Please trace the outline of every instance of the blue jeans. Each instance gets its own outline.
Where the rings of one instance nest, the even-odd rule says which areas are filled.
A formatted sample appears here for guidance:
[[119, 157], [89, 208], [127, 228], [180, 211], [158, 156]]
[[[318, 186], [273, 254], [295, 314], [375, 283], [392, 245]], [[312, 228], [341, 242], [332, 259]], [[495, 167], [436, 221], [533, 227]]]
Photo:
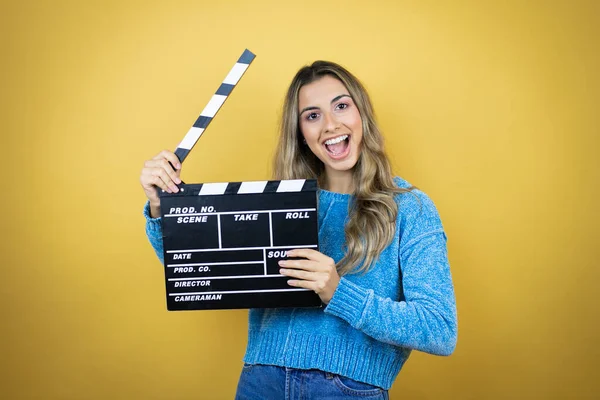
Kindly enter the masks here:
[[304, 370], [267, 365], [256, 365], [244, 364], [237, 388], [235, 400], [312, 400], [319, 399], [329, 400], [344, 399], [389, 400], [388, 391], [370, 384], [358, 382], [342, 376], [318, 370]]

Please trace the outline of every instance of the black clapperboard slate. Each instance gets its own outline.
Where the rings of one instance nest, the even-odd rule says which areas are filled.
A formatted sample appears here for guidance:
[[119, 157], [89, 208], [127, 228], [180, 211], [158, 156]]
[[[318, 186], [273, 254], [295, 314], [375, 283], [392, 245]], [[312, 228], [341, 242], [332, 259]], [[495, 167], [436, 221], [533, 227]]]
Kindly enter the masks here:
[[[191, 184], [181, 184], [179, 193], [160, 192], [164, 251], [167, 304], [168, 310], [187, 310], [286, 307], [314, 307], [322, 305], [314, 291], [288, 286], [286, 277], [280, 275], [277, 261], [286, 258], [286, 250], [294, 248], [312, 248], [318, 250], [317, 185], [316, 180], [284, 180], [273, 181]], [[238, 59], [197, 119], [174, 152], [182, 164], [256, 56], [247, 48]]]
[[179, 193], [160, 192], [164, 249], [167, 307], [169, 311], [186, 310], [291, 307], [321, 307], [321, 301], [314, 291], [288, 286], [288, 277], [280, 275], [278, 261], [286, 258], [286, 251], [295, 248], [310, 248], [318, 250], [317, 190], [316, 180], [285, 180], [277, 181], [213, 183], [203, 184], [181, 184]]

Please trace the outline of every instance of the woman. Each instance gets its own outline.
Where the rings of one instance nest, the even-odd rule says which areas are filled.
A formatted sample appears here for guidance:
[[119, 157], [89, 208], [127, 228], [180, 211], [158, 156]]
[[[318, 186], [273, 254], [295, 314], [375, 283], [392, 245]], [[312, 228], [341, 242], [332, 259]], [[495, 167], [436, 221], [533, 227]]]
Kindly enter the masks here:
[[[274, 166], [275, 179], [317, 178], [319, 183], [319, 250], [297, 249], [288, 253], [294, 260], [280, 261], [281, 274], [288, 276], [290, 286], [315, 290], [324, 304], [324, 308], [266, 309], [250, 309], [248, 344], [236, 399], [278, 399], [303, 397], [308, 399], [387, 398], [387, 392], [413, 348], [439, 356], [453, 353], [457, 336], [456, 307], [446, 248], [446, 237], [437, 210], [428, 196], [402, 179], [393, 177], [367, 92], [358, 80], [344, 68], [332, 62], [318, 61], [296, 73], [287, 93]], [[181, 167], [174, 153], [163, 151], [144, 166], [141, 181], [149, 200], [145, 210], [148, 236], [158, 254], [162, 254], [158, 199], [154, 186], [176, 192]]]

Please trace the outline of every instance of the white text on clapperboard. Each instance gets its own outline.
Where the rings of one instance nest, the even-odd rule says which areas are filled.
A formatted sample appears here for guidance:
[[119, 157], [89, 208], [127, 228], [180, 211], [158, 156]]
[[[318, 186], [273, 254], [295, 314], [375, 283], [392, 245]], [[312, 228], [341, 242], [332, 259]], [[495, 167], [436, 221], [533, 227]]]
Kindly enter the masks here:
[[[176, 217], [176, 224], [201, 224], [209, 222], [209, 215], [229, 214], [233, 216], [235, 222], [252, 221], [259, 221], [259, 213], [278, 212], [278, 210], [273, 210], [257, 212], [231, 212], [219, 213], [214, 206], [203, 206], [198, 210], [196, 207], [190, 206], [188, 207], [173, 207], [169, 209], [169, 216]], [[210, 288], [211, 284], [211, 277], [206, 278], [198, 277], [183, 280], [173, 279], [169, 279], [175, 288], [188, 288], [192, 289], [201, 287]], [[186, 293], [188, 294], [175, 295], [174, 301], [179, 302], [221, 300], [223, 295], [220, 293]], [[181, 265], [171, 265], [174, 274], [197, 273], [203, 274], [211, 272], [211, 266], [207, 265], [191, 264], [183, 264]], [[310, 212], [317, 211], [314, 209], [307, 209], [303, 210], [286, 210], [284, 220], [311, 219]], [[265, 247], [264, 256], [263, 260], [256, 260], [256, 263], [266, 263], [266, 259], [276, 258], [277, 259], [286, 257], [287, 250], [272, 250], [266, 251]], [[192, 252], [180, 252], [172, 254], [172, 260], [192, 260]]]

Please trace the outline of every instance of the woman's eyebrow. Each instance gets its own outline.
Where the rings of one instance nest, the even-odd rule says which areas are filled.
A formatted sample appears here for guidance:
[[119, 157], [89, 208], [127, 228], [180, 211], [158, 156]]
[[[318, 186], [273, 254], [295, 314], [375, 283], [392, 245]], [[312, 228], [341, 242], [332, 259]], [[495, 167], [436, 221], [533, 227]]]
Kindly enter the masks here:
[[319, 107], [314, 106], [311, 106], [304, 108], [300, 113], [301, 116], [305, 111], [312, 110], [319, 110]]
[[330, 103], [333, 103], [344, 97], [348, 97], [350, 98], [352, 97], [348, 94], [342, 94], [338, 96], [336, 96], [336, 97], [332, 99]]
[[[339, 100], [344, 97], [348, 97], [350, 98], [352, 97], [348, 94], [342, 94], [333, 98], [330, 103], [333, 103]], [[305, 111], [312, 110], [319, 110], [319, 107], [314, 106], [311, 106], [304, 108], [300, 113], [301, 116]]]

